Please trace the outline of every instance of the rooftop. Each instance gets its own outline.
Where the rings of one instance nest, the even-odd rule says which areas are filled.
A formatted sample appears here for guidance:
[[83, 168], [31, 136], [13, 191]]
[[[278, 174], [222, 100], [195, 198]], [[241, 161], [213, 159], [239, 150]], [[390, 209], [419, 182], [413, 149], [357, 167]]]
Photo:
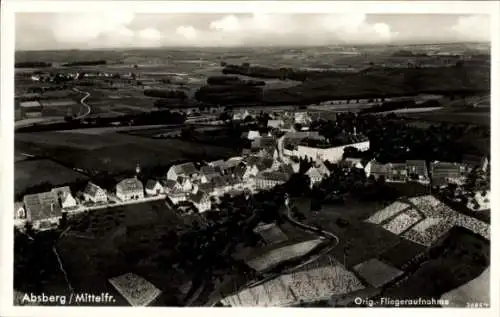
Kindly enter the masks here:
[[114, 286], [119, 293], [133, 306], [146, 306], [150, 304], [161, 294], [161, 290], [157, 288], [151, 283], [143, 278], [133, 273], [128, 273], [109, 279], [110, 284]]
[[116, 185], [117, 189], [119, 189], [123, 191], [142, 191], [143, 189], [143, 185], [138, 179], [134, 178], [129, 178], [121, 181]]

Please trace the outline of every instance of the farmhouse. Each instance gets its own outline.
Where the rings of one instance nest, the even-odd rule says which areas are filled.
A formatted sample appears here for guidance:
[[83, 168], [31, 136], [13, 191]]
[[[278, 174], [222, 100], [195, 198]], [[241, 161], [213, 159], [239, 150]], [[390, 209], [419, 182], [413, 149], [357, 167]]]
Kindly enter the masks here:
[[69, 186], [64, 186], [66, 187], [55, 188], [51, 190], [56, 197], [60, 206], [63, 210], [66, 209], [71, 209], [76, 207], [77, 203], [75, 199], [72, 195]]
[[190, 162], [182, 164], [176, 165], [171, 166], [167, 173], [167, 179], [176, 180], [181, 176], [191, 178], [191, 179], [198, 178], [199, 174], [199, 170], [195, 167], [193, 163]]
[[32, 224], [33, 228], [39, 230], [48, 230], [57, 227], [62, 214], [61, 208], [54, 192], [46, 192], [42, 193], [34, 194], [24, 196], [23, 200], [26, 212], [28, 222]]
[[190, 195], [189, 199], [196, 207], [200, 213], [210, 209], [211, 207], [211, 203], [210, 198], [206, 193], [202, 191], [198, 191], [196, 194]]
[[426, 163], [424, 160], [407, 160], [406, 162], [408, 174], [411, 177], [415, 178], [420, 181], [427, 181], [429, 180], [427, 168]]
[[388, 172], [386, 178], [387, 181], [394, 182], [406, 182], [408, 175], [407, 167], [406, 164], [402, 163], [389, 163], [385, 166], [387, 166]]
[[322, 180], [330, 175], [330, 172], [323, 163], [318, 163], [313, 166], [312, 165], [306, 173], [305, 173], [310, 179], [310, 186], [312, 187], [316, 184], [320, 183]]
[[89, 182], [85, 188], [83, 192], [83, 196], [85, 201], [89, 201], [95, 203], [103, 203], [107, 202], [107, 195], [105, 191], [105, 190], [91, 182]]
[[430, 167], [430, 171], [433, 185], [441, 186], [446, 185], [449, 183], [452, 183], [460, 185], [465, 181], [464, 172], [465, 174], [466, 169], [465, 165], [457, 163], [443, 162], [432, 162]]
[[157, 180], [148, 180], [146, 183], [145, 191], [147, 195], [152, 196], [156, 196], [164, 193], [164, 189], [160, 182]]
[[262, 172], [256, 175], [256, 185], [257, 189], [259, 189], [263, 190], [271, 188], [277, 185], [284, 184], [289, 179], [289, 175], [285, 173], [279, 172]]
[[364, 169], [367, 176], [368, 177], [373, 176], [376, 180], [381, 178], [386, 179], [388, 176], [389, 170], [387, 165], [386, 164], [382, 164], [376, 161], [377, 160], [373, 160], [369, 162], [368, 162]]
[[187, 193], [183, 191], [178, 189], [174, 189], [167, 194], [168, 198], [175, 204], [177, 204], [179, 203], [187, 200]]
[[210, 182], [213, 178], [218, 176], [221, 175], [220, 170], [218, 172], [214, 166], [207, 165], [209, 166], [204, 166], [200, 168], [200, 177], [201, 183], [206, 183]]
[[116, 195], [120, 200], [125, 201], [144, 198], [144, 191], [143, 184], [136, 178], [129, 178], [121, 181], [116, 185]]

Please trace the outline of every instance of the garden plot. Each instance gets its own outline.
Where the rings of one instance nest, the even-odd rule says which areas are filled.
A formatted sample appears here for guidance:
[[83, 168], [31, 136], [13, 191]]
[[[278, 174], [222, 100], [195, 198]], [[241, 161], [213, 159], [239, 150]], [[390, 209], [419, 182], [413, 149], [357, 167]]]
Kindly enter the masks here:
[[229, 296], [221, 301], [232, 306], [282, 306], [291, 304], [300, 300], [311, 300], [336, 295], [345, 294], [365, 288], [353, 273], [347, 270], [339, 264], [336, 265], [321, 267], [314, 269], [283, 275], [275, 279], [253, 288], [244, 290], [235, 295]]
[[456, 218], [456, 225], [466, 228], [482, 236], [486, 239], [490, 240], [490, 225], [475, 218], [467, 216], [460, 214], [458, 214]]
[[420, 220], [421, 220], [421, 216], [419, 214], [416, 210], [409, 209], [402, 213], [398, 215], [390, 221], [383, 225], [383, 228], [397, 235], [401, 234], [412, 226]]
[[403, 274], [405, 272], [382, 262], [376, 259], [371, 259], [367, 261], [357, 265], [354, 268], [355, 271], [368, 282], [371, 286], [376, 287], [380, 287], [392, 281]]
[[409, 207], [411, 207], [407, 204], [402, 202], [396, 201], [395, 202], [388, 206], [378, 211], [366, 220], [367, 222], [375, 224], [380, 224], [386, 220], [398, 214], [405, 209]]

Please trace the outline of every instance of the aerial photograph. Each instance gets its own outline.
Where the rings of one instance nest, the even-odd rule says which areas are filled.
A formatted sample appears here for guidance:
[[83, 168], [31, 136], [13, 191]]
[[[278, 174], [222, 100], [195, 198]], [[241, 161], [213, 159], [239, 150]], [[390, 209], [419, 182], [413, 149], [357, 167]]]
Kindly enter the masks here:
[[371, 13], [251, 13], [21, 12], [15, 13], [14, 134], [13, 282], [14, 306], [289, 307], [358, 308], [384, 307], [489, 308], [490, 304], [490, 125], [490, 85], [491, 51], [490, 16], [481, 14]]

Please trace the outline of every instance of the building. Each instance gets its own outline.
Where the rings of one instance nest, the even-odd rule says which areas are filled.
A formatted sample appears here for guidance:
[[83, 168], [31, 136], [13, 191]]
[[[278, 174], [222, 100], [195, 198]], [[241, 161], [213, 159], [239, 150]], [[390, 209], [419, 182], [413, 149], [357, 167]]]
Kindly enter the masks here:
[[251, 144], [251, 147], [255, 149], [275, 148], [277, 144], [277, 142], [275, 138], [271, 136], [261, 136], [261, 137], [254, 139]]
[[173, 189], [167, 193], [167, 197], [171, 200], [173, 204], [177, 204], [179, 203], [187, 200], [187, 193], [181, 190], [177, 189]]
[[250, 131], [244, 132], [242, 133], [241, 138], [243, 139], [252, 141], [253, 140], [260, 137], [261, 136], [259, 131], [255, 131], [251, 130]]
[[144, 198], [144, 191], [143, 184], [136, 178], [129, 178], [121, 181], [116, 185], [116, 195], [121, 201], [135, 200]]
[[344, 160], [346, 166], [350, 168], [354, 168], [363, 169], [362, 159], [360, 158], [345, 157]]
[[211, 203], [209, 195], [202, 191], [199, 191], [195, 194], [193, 194], [189, 196], [189, 200], [193, 203], [200, 213], [201, 213], [210, 209], [211, 207]]
[[39, 101], [26, 101], [20, 103], [21, 114], [22, 116], [27, 118], [40, 117], [42, 116], [42, 106]]
[[180, 176], [185, 177], [192, 179], [198, 178], [199, 176], [199, 172], [197, 168], [195, 167], [193, 163], [190, 162], [182, 164], [176, 165], [171, 166], [167, 173], [167, 179], [176, 180], [180, 177]]
[[69, 186], [67, 186], [63, 187], [55, 188], [51, 190], [56, 197], [58, 202], [60, 206], [63, 210], [73, 209], [77, 207], [77, 203], [75, 199], [72, 195]]
[[194, 185], [190, 178], [181, 176], [179, 178], [178, 176], [177, 182], [178, 182], [180, 186], [182, 191], [186, 192], [190, 192], [193, 190], [194, 186]]
[[295, 113], [294, 114], [294, 123], [303, 125], [307, 125], [310, 124], [311, 120], [311, 119], [307, 112], [297, 112]]
[[485, 172], [488, 170], [489, 166], [489, 162], [488, 158], [484, 156], [474, 155], [464, 155], [463, 159], [463, 163], [467, 166], [468, 170], [471, 171], [476, 168]]
[[145, 191], [147, 195], [152, 196], [156, 196], [164, 193], [164, 189], [160, 182], [157, 180], [148, 180], [146, 183]]
[[447, 162], [432, 162], [430, 165], [430, 172], [433, 185], [438, 186], [445, 186], [450, 183], [460, 185], [465, 182], [465, 178], [466, 166], [463, 164]]
[[369, 162], [368, 162], [364, 169], [367, 176], [368, 177], [374, 176], [372, 177], [375, 179], [383, 179], [385, 180], [388, 176], [388, 171], [389, 173], [388, 167], [386, 164], [382, 164], [376, 161], [377, 160], [373, 160]]
[[221, 175], [221, 174], [220, 170], [218, 170], [213, 166], [208, 165], [200, 168], [200, 179], [202, 184], [210, 182], [212, 179], [216, 177]]
[[319, 183], [323, 180], [323, 175], [319, 172], [317, 168], [313, 166], [314, 167], [309, 168], [309, 170], [304, 174], [309, 177], [310, 181], [310, 184], [311, 188], [315, 185]]
[[338, 146], [331, 147], [326, 145], [324, 146], [311, 146], [300, 144], [296, 147], [296, 150], [288, 150], [286, 154], [299, 157], [303, 159], [307, 159], [327, 161], [331, 163], [337, 163], [341, 161], [344, 153], [344, 149], [348, 147], [353, 147], [361, 151], [365, 151], [370, 148], [370, 144], [369, 140], [365, 140], [360, 142]]
[[386, 163], [387, 170], [386, 181], [393, 182], [406, 182], [408, 178], [408, 174], [407, 167], [405, 163], [388, 163], [387, 165]]
[[169, 179], [165, 181], [162, 181], [162, 185], [164, 190], [164, 193], [169, 194], [173, 192], [180, 191], [182, 191], [182, 186], [175, 180], [171, 180]]
[[91, 182], [89, 182], [85, 188], [83, 192], [83, 196], [85, 201], [89, 202], [98, 203], [106, 203], [108, 199], [106, 191], [100, 187]]
[[245, 111], [241, 111], [233, 113], [233, 115], [232, 120], [237, 121], [242, 121], [246, 119], [246, 118], [250, 116], [250, 112], [249, 114], [248, 110], [243, 110]]
[[412, 178], [416, 179], [420, 181], [428, 181], [429, 179], [427, 167], [426, 162], [423, 160], [407, 160], [406, 162], [408, 174], [410, 178]]
[[285, 173], [281, 172], [262, 172], [256, 175], [256, 188], [260, 190], [262, 190], [269, 189], [287, 182], [289, 178], [289, 175]]
[[282, 128], [284, 124], [284, 121], [280, 119], [271, 119], [273, 120], [268, 120], [267, 125], [268, 128], [277, 129], [279, 129], [278, 130]]
[[26, 213], [27, 221], [31, 223], [34, 229], [39, 230], [47, 230], [55, 228], [59, 225], [59, 221], [62, 216], [62, 209], [59, 204], [57, 196], [52, 192], [47, 192], [29, 195], [25, 195], [23, 199], [24, 206]]

